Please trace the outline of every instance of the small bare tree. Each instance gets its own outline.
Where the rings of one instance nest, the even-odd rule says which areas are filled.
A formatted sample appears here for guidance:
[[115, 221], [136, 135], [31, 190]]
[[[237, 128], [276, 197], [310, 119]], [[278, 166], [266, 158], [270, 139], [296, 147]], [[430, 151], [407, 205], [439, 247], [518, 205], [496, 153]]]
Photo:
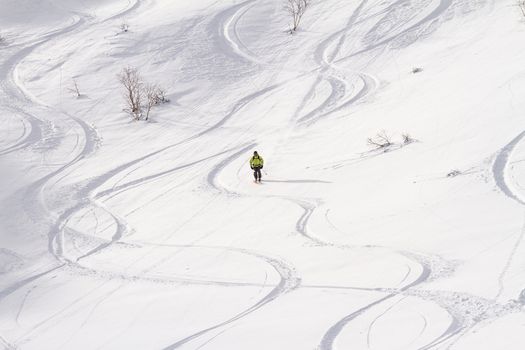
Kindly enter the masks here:
[[130, 67], [126, 67], [118, 74], [118, 78], [120, 82], [124, 88], [125, 92], [124, 97], [126, 102], [127, 108], [124, 110], [135, 120], [140, 120], [142, 116], [142, 100], [143, 96], [142, 85], [142, 81], [140, 76], [136, 68]]
[[122, 33], [125, 33], [129, 31], [129, 24], [125, 22], [123, 22], [122, 24], [121, 22], [120, 28]]
[[81, 93], [80, 93], [78, 85], [75, 79], [73, 77], [72, 82], [72, 87], [68, 88], [68, 91], [73, 94], [76, 95], [77, 98], [79, 98], [81, 97]]
[[310, 3], [310, 0], [286, 0], [285, 9], [292, 18], [292, 25], [290, 31], [292, 34], [297, 31], [300, 24], [302, 18], [306, 10]]
[[373, 138], [369, 138], [367, 139], [367, 143], [371, 146], [373, 146], [379, 148], [384, 148], [392, 145], [392, 142], [390, 136], [388, 136], [384, 130], [383, 130], [374, 137]]

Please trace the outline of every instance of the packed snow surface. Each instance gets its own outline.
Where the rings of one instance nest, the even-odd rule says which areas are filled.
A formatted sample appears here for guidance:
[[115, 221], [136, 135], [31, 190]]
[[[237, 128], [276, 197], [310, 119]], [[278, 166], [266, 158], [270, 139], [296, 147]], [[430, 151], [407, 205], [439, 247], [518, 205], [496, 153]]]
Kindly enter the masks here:
[[[311, 0], [298, 31], [291, 36], [283, 0], [164, 0], [0, 0], [0, 295], [0, 349], [248, 349], [252, 350], [333, 349], [409, 350], [414, 349], [525, 349], [525, 20], [515, 0]], [[133, 121], [123, 110], [125, 103], [117, 75], [124, 67], [136, 67], [144, 80], [164, 87], [171, 102], [154, 107], [149, 121]], [[263, 183], [255, 184], [248, 162], [255, 149], [264, 157]], [[376, 135], [387, 137], [391, 144], [375, 148], [367, 139], [383, 143]]]

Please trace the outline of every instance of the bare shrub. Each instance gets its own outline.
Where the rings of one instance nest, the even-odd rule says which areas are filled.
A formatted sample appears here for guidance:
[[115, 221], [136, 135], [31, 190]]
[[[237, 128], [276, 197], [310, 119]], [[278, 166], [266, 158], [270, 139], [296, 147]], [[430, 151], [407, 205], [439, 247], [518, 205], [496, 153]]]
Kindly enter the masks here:
[[143, 88], [143, 84], [140, 76], [136, 68], [130, 67], [125, 67], [117, 76], [124, 89], [124, 96], [127, 106], [124, 110], [131, 116], [133, 120], [140, 120], [142, 116], [142, 108]]
[[290, 33], [296, 32], [300, 24], [302, 18], [306, 10], [309, 6], [311, 0], [286, 0], [285, 9], [292, 19], [292, 24], [290, 29]]
[[165, 90], [156, 84], [146, 84], [144, 88], [144, 94], [146, 97], [146, 113], [145, 120], [149, 120], [150, 111], [154, 106], [165, 103], [169, 103], [169, 99], [166, 98], [166, 94]]
[[147, 121], [149, 119], [152, 108], [157, 105], [170, 102], [166, 95], [166, 91], [157, 84], [144, 83], [137, 69], [132, 67], [128, 67], [123, 69], [121, 73], [118, 76], [120, 82], [124, 88], [126, 104], [127, 106], [124, 110], [131, 116], [133, 120], [139, 120], [143, 118]]
[[403, 144], [406, 145], [415, 142], [416, 140], [409, 135], [411, 134], [405, 133], [403, 135], [402, 133]]
[[166, 91], [162, 88], [157, 85], [157, 89], [156, 94], [157, 94], [158, 104], [165, 103], [169, 103], [170, 101], [166, 96]]
[[129, 24], [125, 22], [123, 22], [122, 24], [121, 22], [120, 28], [122, 33], [125, 33], [129, 31]]
[[423, 71], [423, 68], [419, 67], [416, 67], [412, 68], [412, 73], [415, 74], [419, 73]]
[[146, 98], [146, 113], [145, 120], [149, 120], [150, 112], [153, 106], [157, 105], [165, 101], [165, 96], [164, 92], [158, 85], [154, 84], [146, 84], [144, 88], [144, 94]]
[[462, 173], [461, 171], [457, 169], [455, 169], [451, 170], [448, 174], [447, 172], [447, 177], [455, 177], [461, 175]]
[[145, 120], [149, 120], [150, 111], [153, 106], [158, 104], [157, 86], [155, 85], [147, 84], [144, 88], [146, 99], [146, 113]]
[[383, 130], [375, 136], [373, 138], [369, 138], [367, 139], [367, 143], [371, 146], [373, 146], [379, 148], [385, 148], [392, 145], [392, 142], [390, 136]]
[[80, 98], [81, 96], [81, 94], [76, 80], [73, 77], [72, 82], [72, 87], [68, 88], [67, 90], [71, 93], [75, 95], [76, 95], [77, 98]]

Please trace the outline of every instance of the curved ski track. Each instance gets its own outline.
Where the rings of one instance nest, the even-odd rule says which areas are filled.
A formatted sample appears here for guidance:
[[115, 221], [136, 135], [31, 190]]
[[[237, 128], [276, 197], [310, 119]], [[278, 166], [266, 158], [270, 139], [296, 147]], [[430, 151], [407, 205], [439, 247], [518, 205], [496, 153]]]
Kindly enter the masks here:
[[[117, 229], [111, 241], [102, 244], [67, 264], [72, 268], [86, 269], [77, 262], [102, 250], [123, 237], [128, 229], [125, 221], [96, 202], [100, 197], [111, 196], [177, 171], [228, 153], [231, 153], [210, 171], [207, 181], [210, 186], [227, 195], [248, 196], [222, 187], [217, 179], [220, 172], [244, 153], [254, 147], [256, 143], [234, 146], [229, 149], [194, 162], [163, 171], [143, 178], [116, 185], [111, 189], [93, 195], [99, 187], [117, 175], [147, 160], [153, 161], [155, 155], [196, 139], [219, 128], [246, 106], [262, 96], [293, 80], [275, 84], [246, 96], [238, 101], [227, 115], [212, 126], [190, 137], [119, 166], [89, 181], [79, 192], [84, 198], [62, 212], [51, 224], [48, 250], [60, 260], [64, 257], [61, 234], [72, 216], [91, 205], [104, 209], [115, 221]], [[376, 78], [364, 72], [348, 71], [335, 65], [360, 54], [384, 46], [406, 34], [439, 18], [454, 1], [442, 0], [436, 9], [423, 19], [389, 38], [372, 43], [364, 49], [342, 58], [337, 58], [347, 31], [356, 22], [368, 1], [363, 0], [351, 17], [346, 28], [330, 37], [322, 45], [319, 77], [306, 99], [311, 95], [317, 84], [327, 81], [333, 90], [322, 104], [302, 117], [297, 111], [298, 124], [309, 125], [319, 119], [353, 105], [375, 90], [379, 84]], [[322, 338], [319, 348], [323, 350], [332, 349], [334, 342], [343, 329], [355, 318], [399, 294], [403, 294], [437, 302], [450, 314], [453, 320], [448, 329], [440, 336], [420, 349], [430, 349], [451, 339], [471, 324], [462, 319], [462, 313], [444, 301], [443, 293], [427, 293], [413, 289], [431, 278], [434, 272], [426, 257], [410, 252], [394, 251], [407, 257], [421, 267], [422, 272], [415, 280], [398, 289], [392, 290], [383, 289], [387, 295], [353, 312], [330, 327]], [[23, 49], [11, 58], [4, 66], [10, 66], [8, 84], [2, 89], [22, 106], [9, 106], [10, 111], [24, 117], [26, 130], [20, 138], [0, 151], [0, 156], [29, 147], [40, 140], [42, 136], [43, 121], [31, 113], [25, 111], [28, 105], [35, 104], [26, 94], [15, 78], [16, 66], [36, 48], [55, 38], [68, 33], [81, 26], [84, 20], [80, 19], [71, 26], [46, 35], [38, 42]], [[164, 348], [175, 349], [213, 331], [221, 329], [254, 312], [283, 295], [301, 287], [301, 279], [292, 266], [282, 260], [260, 253], [239, 248], [221, 247], [161, 245], [160, 246], [188, 249], [204, 248], [231, 251], [255, 257], [270, 265], [280, 275], [280, 282], [263, 298], [249, 308], [220, 323], [190, 335]], [[84, 145], [72, 160], [39, 180], [26, 190], [26, 206], [38, 205], [42, 208], [31, 208], [30, 212], [43, 212], [40, 196], [47, 184], [95, 152], [97, 145], [96, 132], [78, 118], [72, 118], [84, 134], [77, 137], [84, 140]], [[221, 25], [219, 29], [230, 54], [260, 65], [268, 64], [252, 53], [240, 39], [237, 24], [242, 16], [255, 4], [255, 0], [248, 0], [224, 11], [217, 16]], [[307, 228], [309, 219], [320, 206], [318, 200], [271, 195], [266, 197], [287, 200], [302, 208], [304, 212], [296, 222], [296, 231], [308, 240], [319, 246], [348, 249], [355, 247], [324, 241], [311, 235]], [[516, 144], [525, 136], [525, 131], [503, 149], [494, 162], [493, 171], [497, 186], [509, 197], [521, 204], [525, 203], [506, 183], [505, 172], [509, 156]], [[20, 287], [66, 265], [62, 264], [50, 270], [34, 276], [0, 292], [0, 300]], [[172, 282], [198, 283], [234, 286], [241, 286], [246, 284], [214, 281], [203, 281], [173, 278]], [[136, 1], [121, 13], [110, 17], [106, 21], [120, 17], [138, 8], [140, 2]], [[348, 92], [352, 84], [341, 77], [351, 73], [361, 87]], [[338, 40], [335, 51], [327, 55], [328, 49], [334, 40]], [[49, 213], [42, 213], [38, 219], [48, 223]], [[391, 249], [387, 247], [366, 247], [372, 249]], [[523, 231], [516, 246], [522, 242]], [[452, 299], [458, 296], [453, 293], [449, 293]], [[3, 343], [10, 345], [5, 339], [0, 338]], [[134, 171], [130, 170], [121, 181]], [[144, 245], [156, 245], [145, 241]], [[472, 299], [472, 295], [460, 297]], [[508, 265], [513, 261], [511, 255]], [[49, 108], [44, 105], [37, 108]]]
[[[333, 35], [319, 46], [323, 49], [316, 56], [323, 58], [319, 62], [321, 66], [319, 77], [312, 88], [310, 93], [305, 97], [304, 105], [315, 89], [316, 85], [326, 79], [332, 87], [332, 92], [322, 104], [311, 112], [298, 119], [299, 123], [308, 122], [308, 126], [314, 120], [325, 116], [352, 105], [366, 96], [378, 87], [379, 83], [377, 78], [363, 72], [358, 72], [357, 76], [362, 82], [362, 88], [345, 101], [339, 102], [345, 97], [347, 83], [333, 75], [324, 78], [327, 70], [346, 71], [333, 64], [337, 62], [342, 62], [349, 58], [389, 43], [407, 33], [438, 19], [448, 9], [452, 2], [448, 0], [441, 1], [437, 8], [424, 18], [392, 37], [372, 44], [364, 50], [340, 59], [336, 59], [345, 37], [346, 33], [359, 16], [368, 0], [364, 0], [357, 8], [351, 17], [346, 28]], [[450, 314], [452, 321], [448, 329], [438, 337], [420, 349], [431, 349], [453, 338], [462, 332], [473, 327], [472, 323], [465, 323], [464, 319], [469, 310], [459, 310], [454, 304], [443, 302], [445, 292], [437, 292], [431, 297], [413, 290], [413, 288], [426, 282], [433, 274], [432, 267], [425, 262], [429, 258], [410, 252], [397, 252], [411, 259], [422, 267], [422, 273], [416, 280], [365, 306], [342, 319], [328, 329], [319, 346], [323, 350], [332, 349], [334, 341], [342, 330], [355, 318], [379, 304], [400, 294], [405, 294], [438, 303]], [[296, 224], [296, 231], [316, 245], [348, 249], [353, 247], [323, 241], [307, 233], [307, 222], [319, 205], [315, 200], [289, 198], [273, 195], [261, 197], [268, 197], [286, 199], [301, 207], [304, 211]], [[210, 172], [208, 179], [210, 185], [226, 194], [239, 196], [241, 194], [220, 186], [215, 178], [222, 170], [244, 152], [240, 151], [226, 159]], [[247, 48], [245, 52], [240, 49], [246, 47], [241, 43], [231, 43], [231, 47], [241, 56], [255, 63], [262, 63], [259, 59], [253, 57]], [[470, 295], [448, 292], [455, 297], [461, 296], [465, 300], [474, 300], [481, 299]], [[243, 5], [252, 5], [252, 1], [247, 1], [239, 6], [234, 13], [235, 17], [244, 12]], [[330, 43], [339, 38], [336, 48], [330, 56], [327, 53]], [[479, 303], [490, 304], [489, 300], [483, 300]], [[368, 247], [387, 249], [389, 247]], [[436, 272], [434, 278], [439, 278]], [[497, 305], [496, 308], [505, 306]], [[236, 17], [235, 22], [240, 19]]]
[[[525, 137], [525, 131], [523, 131], [499, 151], [493, 164], [492, 171], [496, 185], [506, 196], [523, 206], [525, 202], [519, 194], [513, 191], [511, 186], [508, 184], [506, 174], [507, 169], [510, 162], [510, 158], [513, 151], [520, 142], [522, 142]], [[509, 255], [506, 263], [499, 277], [499, 291], [495, 298], [498, 299], [504, 291], [504, 280], [511, 266], [518, 248], [521, 246], [525, 237], [525, 223]], [[519, 295], [516, 300], [522, 300]], [[523, 294], [525, 289], [520, 293]]]
[[[216, 123], [197, 134], [122, 165], [91, 180], [78, 191], [81, 200], [61, 213], [52, 225], [49, 234], [48, 250], [60, 260], [65, 257], [67, 263], [59, 265], [51, 271], [67, 266], [71, 268], [89, 269], [82, 266], [78, 261], [98, 252], [121, 239], [127, 230], [127, 224], [120, 218], [113, 214], [91, 199], [93, 192], [113, 177], [127, 169], [172, 148], [197, 139], [208, 133], [218, 129], [245, 106], [265, 94], [281, 86], [287, 82], [273, 85], [242, 98], [233, 106], [232, 110]], [[89, 205], [104, 209], [115, 221], [117, 228], [115, 234], [110, 242], [103, 243], [73, 261], [63, 255], [63, 232], [70, 218], [79, 211], [84, 209]], [[61, 175], [67, 170], [94, 151], [93, 143], [86, 136], [84, 147], [74, 159], [41, 179], [28, 188], [25, 194], [25, 200], [29, 212], [36, 213], [43, 210], [40, 206], [38, 199], [43, 188], [52, 180]], [[289, 290], [293, 289], [300, 279], [292, 276], [291, 269], [286, 267], [284, 262], [258, 254], [248, 253], [267, 262], [277, 270], [282, 278], [281, 282], [262, 300], [249, 309], [242, 312], [223, 324], [226, 325], [256, 310]], [[137, 180], [133, 180], [97, 194], [95, 198], [111, 195], [187, 167], [215, 157], [215, 155], [193, 163], [184, 165]], [[25, 96], [24, 89], [13, 79], [13, 84], [24, 98], [26, 103], [35, 103]], [[213, 281], [199, 281], [183, 280], [184, 283], [193, 283], [220, 284]], [[9, 294], [28, 282], [21, 283], [3, 292]], [[33, 276], [27, 281], [32, 281], [50, 272]], [[88, 128], [86, 124], [74, 118], [84, 129]], [[49, 213], [42, 213], [37, 219], [43, 220]], [[227, 283], [224, 285], [246, 285], [244, 284], [231, 284]], [[34, 49], [30, 48], [24, 57]], [[214, 329], [223, 326], [218, 324]], [[34, 329], [39, 327], [44, 323], [37, 325]], [[56, 36], [66, 33], [59, 32]], [[191, 339], [187, 339], [180, 342], [186, 342]]]

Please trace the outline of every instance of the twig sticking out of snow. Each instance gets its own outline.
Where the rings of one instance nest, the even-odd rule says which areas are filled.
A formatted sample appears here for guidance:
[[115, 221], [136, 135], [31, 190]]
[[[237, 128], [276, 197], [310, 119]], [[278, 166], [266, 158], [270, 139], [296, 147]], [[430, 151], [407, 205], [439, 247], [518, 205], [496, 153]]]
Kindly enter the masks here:
[[462, 173], [461, 171], [457, 169], [454, 169], [450, 171], [447, 175], [447, 177], [455, 177], [461, 175]]
[[73, 87], [67, 89], [67, 90], [75, 95], [76, 95], [77, 98], [79, 98], [81, 97], [81, 93], [80, 93], [78, 85], [76, 80], [73, 77], [72, 81], [73, 83]]

